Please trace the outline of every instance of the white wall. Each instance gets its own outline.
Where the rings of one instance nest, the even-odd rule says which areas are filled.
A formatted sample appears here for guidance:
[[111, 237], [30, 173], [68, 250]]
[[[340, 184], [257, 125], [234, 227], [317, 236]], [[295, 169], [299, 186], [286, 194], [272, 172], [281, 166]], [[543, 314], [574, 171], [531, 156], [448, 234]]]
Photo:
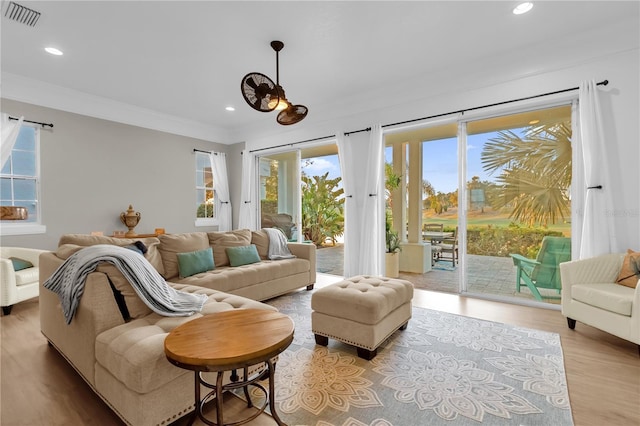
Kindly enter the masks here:
[[[245, 142], [247, 149], [251, 150], [365, 128], [375, 123], [387, 124], [549, 92], [578, 86], [584, 79], [609, 80], [609, 85], [600, 90], [605, 130], [605, 142], [608, 148], [609, 164], [603, 164], [611, 175], [614, 204], [607, 213], [614, 216], [618, 252], [631, 248], [640, 251], [640, 166], [640, 130], [638, 125], [640, 114], [640, 51], [635, 48], [602, 55], [595, 59], [573, 60], [572, 64], [561, 60], [549, 62], [535, 70], [526, 71], [526, 67], [507, 64], [502, 69], [494, 70], [490, 77], [486, 71], [478, 71], [480, 76], [471, 74], [467, 80], [441, 77], [435, 96], [424, 90], [421, 98], [403, 102], [398, 99], [388, 98], [389, 106], [336, 117], [326, 113], [324, 119], [317, 118], [306, 125], [299, 123], [295, 129], [285, 129], [280, 133], [262, 137], [257, 134], [249, 135]], [[482, 76], [492, 83], [483, 86]], [[469, 64], [470, 73], [474, 68], [474, 64]], [[469, 86], [475, 82], [475, 88]], [[234, 194], [236, 200], [240, 194]]]
[[24, 115], [26, 119], [53, 123], [55, 128], [41, 130], [41, 201], [43, 222], [47, 229], [45, 234], [2, 237], [1, 245], [51, 249], [55, 248], [61, 235], [67, 233], [88, 233], [101, 230], [107, 236], [115, 230], [126, 230], [119, 220], [120, 213], [127, 210], [130, 203], [141, 215], [141, 221], [135, 229], [136, 233], [152, 233], [156, 227], [163, 227], [168, 232], [189, 232], [216, 228], [195, 228], [195, 160], [193, 149], [227, 152], [229, 146], [71, 113], [10, 100], [2, 99], [1, 110], [13, 116]]

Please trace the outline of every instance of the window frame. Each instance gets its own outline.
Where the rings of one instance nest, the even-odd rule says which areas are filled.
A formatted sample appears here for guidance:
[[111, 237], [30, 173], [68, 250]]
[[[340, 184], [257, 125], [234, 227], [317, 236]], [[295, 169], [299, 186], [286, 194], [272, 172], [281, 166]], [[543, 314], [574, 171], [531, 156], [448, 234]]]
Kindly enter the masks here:
[[[41, 149], [40, 145], [41, 137], [41, 130], [39, 126], [35, 124], [27, 123], [22, 122], [21, 129], [24, 127], [30, 127], [34, 129], [35, 161], [35, 180], [36, 192], [35, 196], [37, 221], [33, 222], [9, 221], [0, 221], [0, 236], [27, 235], [46, 233], [46, 227], [44, 224], [42, 210], [42, 194], [41, 155]], [[12, 173], [8, 175], [2, 175], [2, 177], [8, 177], [13, 179], [15, 177], [24, 178], [24, 175], [16, 175]]]
[[[197, 207], [196, 210], [196, 215], [194, 223], [195, 227], [202, 227], [215, 226], [219, 225], [219, 219], [215, 216], [216, 210], [216, 204], [215, 183], [213, 180], [213, 164], [211, 164], [212, 185], [210, 188], [213, 193], [214, 201], [214, 217], [205, 217], [203, 218], [197, 217]], [[198, 168], [199, 156], [204, 156], [209, 162], [209, 153], [199, 151], [195, 151], [195, 201], [196, 207], [198, 204], [198, 191], [204, 190], [207, 191], [210, 187], [199, 185], [198, 176], [199, 170]]]

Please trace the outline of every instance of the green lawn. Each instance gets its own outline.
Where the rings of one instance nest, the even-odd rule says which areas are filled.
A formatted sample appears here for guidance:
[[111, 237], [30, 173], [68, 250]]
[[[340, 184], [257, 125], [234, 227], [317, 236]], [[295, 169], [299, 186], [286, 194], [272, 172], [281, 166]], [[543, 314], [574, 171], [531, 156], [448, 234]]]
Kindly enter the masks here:
[[[468, 227], [479, 226], [488, 226], [506, 228], [512, 223], [507, 214], [488, 211], [483, 213], [477, 211], [473, 211], [468, 214]], [[423, 213], [423, 223], [443, 223], [445, 228], [456, 228], [458, 218], [457, 209], [448, 209], [450, 210], [439, 215], [430, 210]], [[570, 236], [571, 232], [571, 223], [565, 222], [548, 226], [549, 230], [562, 232], [566, 236]], [[523, 228], [527, 225], [521, 225]]]

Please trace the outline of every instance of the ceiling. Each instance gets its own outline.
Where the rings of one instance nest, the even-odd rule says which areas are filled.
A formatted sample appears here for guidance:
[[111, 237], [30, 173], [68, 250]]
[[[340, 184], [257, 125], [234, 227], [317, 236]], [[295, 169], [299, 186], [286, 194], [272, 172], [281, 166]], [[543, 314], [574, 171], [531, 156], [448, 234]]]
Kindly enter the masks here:
[[[370, 104], [377, 96], [407, 82], [420, 82], [455, 69], [476, 72], [470, 64], [488, 64], [487, 57], [501, 63], [520, 60], [526, 51], [532, 54], [563, 48], [566, 55], [581, 51], [588, 55], [590, 38], [582, 36], [603, 28], [613, 28], [631, 19], [638, 26], [639, 1], [538, 1], [528, 14], [517, 16], [511, 12], [517, 1], [393, 1], [285, 2], [265, 1], [15, 1], [42, 13], [34, 28], [14, 22], [4, 16], [9, 1], [2, 0], [1, 65], [3, 82], [39, 82], [43, 88], [72, 89], [74, 94], [129, 106], [138, 111], [147, 111], [219, 129], [233, 139], [240, 138], [244, 127], [264, 126], [276, 130], [275, 113], [260, 113], [249, 107], [241, 97], [240, 80], [248, 72], [261, 72], [276, 80], [275, 54], [268, 43], [279, 39], [286, 45], [280, 53], [280, 81], [290, 102], [307, 105], [310, 114], [299, 126], [312, 122], [339, 104]], [[62, 56], [51, 56], [42, 50], [49, 45], [64, 51]], [[3, 91], [19, 99], [19, 90], [4, 84]], [[236, 107], [234, 112], [225, 111], [226, 106]]]

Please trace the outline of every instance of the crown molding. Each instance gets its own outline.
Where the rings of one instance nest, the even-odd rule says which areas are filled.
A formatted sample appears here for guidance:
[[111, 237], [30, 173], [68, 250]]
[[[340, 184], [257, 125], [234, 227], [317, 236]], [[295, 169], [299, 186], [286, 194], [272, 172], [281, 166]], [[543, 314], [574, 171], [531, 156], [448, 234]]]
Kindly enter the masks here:
[[231, 144], [231, 135], [229, 130], [220, 128], [196, 121], [170, 115], [124, 103], [22, 76], [2, 71], [1, 78], [1, 97], [8, 99], [112, 121], [198, 139], [224, 144]]

